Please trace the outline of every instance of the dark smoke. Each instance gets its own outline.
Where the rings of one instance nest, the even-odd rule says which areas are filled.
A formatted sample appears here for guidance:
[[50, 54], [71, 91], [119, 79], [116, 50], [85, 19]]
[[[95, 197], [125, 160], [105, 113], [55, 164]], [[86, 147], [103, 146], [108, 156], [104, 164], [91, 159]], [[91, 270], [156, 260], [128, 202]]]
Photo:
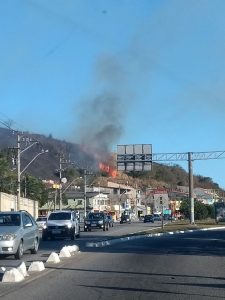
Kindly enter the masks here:
[[95, 161], [106, 161], [112, 150], [112, 146], [116, 145], [123, 132], [124, 112], [124, 105], [126, 100], [127, 100], [123, 92], [124, 88], [124, 78], [125, 78], [123, 70], [117, 59], [113, 57], [106, 57], [98, 60], [95, 76], [93, 93], [84, 100], [81, 103], [79, 123], [78, 129], [79, 143], [83, 145], [86, 152], [90, 155], [92, 155]]

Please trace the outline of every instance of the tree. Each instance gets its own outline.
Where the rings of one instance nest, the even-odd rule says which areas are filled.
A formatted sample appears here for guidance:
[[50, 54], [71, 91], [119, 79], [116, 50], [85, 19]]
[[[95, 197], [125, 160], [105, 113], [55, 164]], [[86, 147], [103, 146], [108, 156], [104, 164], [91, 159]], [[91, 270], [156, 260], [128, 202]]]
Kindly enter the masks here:
[[[199, 220], [206, 219], [209, 215], [208, 210], [205, 204], [204, 204], [197, 200], [195, 200], [194, 203], [194, 216], [195, 220]], [[188, 200], [183, 200], [180, 207], [180, 211], [185, 217], [186, 218], [190, 219], [190, 201]]]
[[26, 197], [31, 199], [36, 200], [39, 202], [40, 206], [44, 205], [47, 201], [49, 192], [47, 188], [40, 179], [27, 175], [21, 180], [21, 191], [24, 195], [26, 194]]
[[197, 200], [195, 200], [194, 204], [195, 218], [196, 220], [200, 220], [205, 219], [208, 217], [208, 211], [205, 204], [204, 204]]
[[190, 204], [188, 200], [183, 200], [181, 203], [180, 207], [180, 211], [184, 216], [186, 218], [190, 219]]

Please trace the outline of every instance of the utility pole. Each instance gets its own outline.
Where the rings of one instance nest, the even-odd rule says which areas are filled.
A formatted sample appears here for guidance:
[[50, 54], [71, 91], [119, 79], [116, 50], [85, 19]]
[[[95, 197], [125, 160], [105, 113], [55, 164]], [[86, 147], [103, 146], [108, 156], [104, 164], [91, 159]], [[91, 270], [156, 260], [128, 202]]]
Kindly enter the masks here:
[[32, 160], [27, 164], [25, 168], [21, 171], [21, 154], [25, 152], [25, 151], [29, 149], [34, 145], [39, 143], [38, 141], [27, 139], [25, 140], [32, 144], [21, 150], [21, 139], [22, 135], [18, 132], [17, 133], [17, 147], [10, 148], [12, 149], [16, 149], [17, 151], [17, 197], [15, 205], [15, 210], [20, 210], [21, 208], [21, 175], [30, 165], [39, 155], [43, 154], [48, 152], [48, 150], [43, 150], [34, 156]]
[[86, 213], [87, 207], [87, 196], [86, 198], [87, 194], [86, 196], [87, 181], [87, 172], [88, 171], [84, 170], [84, 217], [86, 218], [87, 211]]
[[20, 204], [21, 188], [21, 182], [20, 184], [21, 178], [21, 172], [20, 170], [21, 166], [20, 157], [21, 153], [20, 142], [20, 136], [21, 135], [17, 134], [17, 204], [15, 208], [15, 210], [20, 210]]
[[164, 220], [163, 206], [164, 208], [163, 203], [163, 199], [164, 198], [160, 197], [161, 211], [161, 227], [163, 232], [164, 228], [164, 221], [163, 218]]
[[62, 208], [62, 156], [60, 153], [59, 160], [59, 176], [60, 180], [59, 189], [59, 210], [63, 209]]
[[189, 174], [189, 195], [191, 210], [190, 222], [193, 226], [195, 224], [194, 213], [194, 203], [193, 186], [193, 174], [192, 157], [192, 153], [190, 152], [188, 152], [188, 158]]

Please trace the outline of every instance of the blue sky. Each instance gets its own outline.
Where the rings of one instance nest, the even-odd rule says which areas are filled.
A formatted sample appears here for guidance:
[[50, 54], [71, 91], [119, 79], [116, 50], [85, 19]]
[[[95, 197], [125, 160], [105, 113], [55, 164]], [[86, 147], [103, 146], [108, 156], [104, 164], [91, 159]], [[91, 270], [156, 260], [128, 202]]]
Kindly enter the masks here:
[[[71, 0], [2, 0], [0, 4], [0, 36], [1, 40], [0, 55], [0, 120], [12, 120], [15, 128], [48, 135], [73, 142], [99, 143], [98, 137], [103, 137], [105, 148], [116, 151], [116, 144], [152, 144], [154, 153], [165, 153], [219, 151], [225, 150], [225, 140], [223, 134], [225, 130], [224, 110], [225, 52], [225, 1], [221, 0]], [[220, 160], [194, 161], [193, 172], [211, 178], [225, 189], [225, 160]], [[186, 170], [188, 164], [181, 164]]]

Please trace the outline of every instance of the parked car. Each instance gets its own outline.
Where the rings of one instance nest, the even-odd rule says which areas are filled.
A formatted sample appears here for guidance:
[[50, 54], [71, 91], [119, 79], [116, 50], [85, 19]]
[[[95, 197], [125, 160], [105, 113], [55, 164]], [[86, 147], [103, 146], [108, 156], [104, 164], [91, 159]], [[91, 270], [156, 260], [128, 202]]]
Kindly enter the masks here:
[[110, 225], [109, 224], [109, 220], [106, 215], [102, 212], [90, 212], [86, 218], [84, 222], [84, 231], [90, 231], [93, 229], [103, 229], [103, 231], [108, 230], [109, 230]]
[[36, 223], [37, 223], [39, 229], [42, 230], [45, 226], [47, 221], [47, 217], [45, 216], [40, 216], [36, 219]]
[[53, 239], [56, 237], [62, 237], [64, 238], [69, 237], [72, 241], [76, 238], [80, 237], [80, 227], [78, 219], [74, 211], [55, 211], [51, 212], [43, 229], [42, 234], [42, 238], [43, 240], [47, 240], [49, 238]]
[[32, 254], [36, 254], [38, 250], [39, 244], [39, 231], [38, 226], [33, 218], [28, 212], [24, 211], [11, 211], [9, 212], [0, 212], [0, 255], [14, 255], [16, 259], [21, 259], [25, 251], [30, 250]]
[[107, 215], [108, 220], [109, 222], [109, 226], [112, 227], [114, 226], [114, 221], [111, 215]]
[[144, 218], [144, 222], [143, 220], [144, 223], [149, 222], [154, 223], [154, 216], [152, 215], [145, 215]]

